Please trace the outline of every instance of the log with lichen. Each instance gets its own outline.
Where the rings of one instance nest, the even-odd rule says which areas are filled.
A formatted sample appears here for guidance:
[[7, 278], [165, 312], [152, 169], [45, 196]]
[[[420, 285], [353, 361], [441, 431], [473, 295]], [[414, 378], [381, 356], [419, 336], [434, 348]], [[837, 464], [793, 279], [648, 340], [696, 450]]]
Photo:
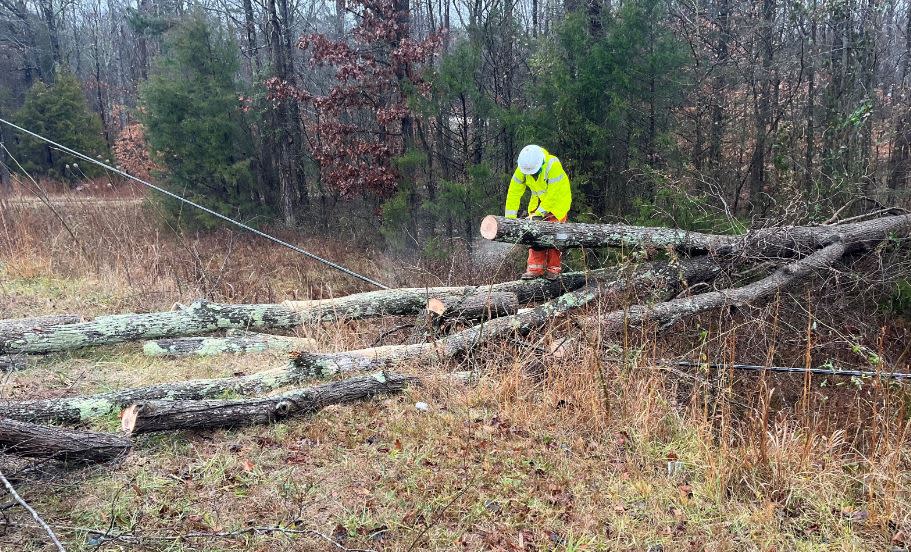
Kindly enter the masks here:
[[392, 315], [411, 315], [419, 313], [424, 309], [429, 298], [440, 295], [471, 294], [486, 291], [515, 293], [522, 303], [546, 300], [583, 285], [591, 278], [610, 277], [611, 271], [568, 274], [556, 282], [538, 281], [517, 281], [481, 286], [394, 289], [360, 293], [336, 298], [306, 301], [290, 301], [280, 304], [222, 304], [200, 301], [173, 311], [103, 316], [90, 321], [39, 328], [25, 327], [0, 335], [0, 353], [10, 354], [17, 353], [37, 354], [143, 340], [204, 335], [221, 330], [236, 329], [256, 331], [290, 328], [339, 320], [353, 320]]
[[[300, 384], [313, 377], [323, 377], [339, 373], [381, 370], [414, 360], [448, 359], [467, 351], [486, 340], [494, 340], [518, 333], [523, 335], [571, 310], [588, 304], [596, 298], [654, 289], [672, 293], [682, 286], [712, 278], [720, 272], [720, 266], [710, 258], [684, 259], [680, 264], [663, 261], [611, 269], [612, 278], [604, 281], [593, 279], [582, 289], [523, 312], [477, 325], [434, 342], [405, 345], [394, 345], [333, 353], [296, 352], [287, 366], [242, 376], [166, 383], [90, 395], [47, 399], [0, 400], [0, 416], [30, 421], [52, 421], [71, 424], [80, 423], [93, 418], [112, 415], [129, 404], [157, 400], [202, 400], [228, 396], [243, 397], [267, 393], [281, 388]], [[542, 281], [542, 287], [553, 285]]]
[[445, 321], [458, 320], [474, 320], [489, 319], [518, 313], [519, 305], [517, 294], [510, 292], [481, 292], [472, 294], [444, 295], [430, 298], [427, 302], [427, 311], [439, 319]]
[[417, 377], [383, 372], [354, 377], [334, 382], [294, 390], [274, 396], [246, 399], [201, 400], [185, 401], [147, 401], [134, 404], [125, 409], [121, 416], [122, 429], [129, 434], [135, 434], [162, 431], [197, 429], [211, 429], [270, 423], [291, 417], [313, 413], [327, 406], [368, 399], [377, 395], [397, 392], [418, 381]]
[[237, 354], [271, 352], [280, 352], [286, 353], [292, 350], [300, 350], [311, 351], [316, 349], [316, 341], [311, 338], [305, 338], [248, 332], [241, 335], [231, 335], [223, 337], [194, 337], [172, 338], [147, 341], [143, 347], [144, 353], [149, 356], [165, 356], [170, 357], [193, 356], [213, 356], [225, 354]]
[[34, 317], [10, 319], [4, 319], [0, 320], [0, 335], [31, 330], [36, 331], [63, 324], [70, 324], [83, 321], [84, 319], [81, 315], [67, 314], [57, 314]]
[[753, 229], [739, 235], [717, 235], [671, 228], [645, 227], [617, 224], [557, 223], [522, 219], [509, 219], [499, 216], [489, 215], [482, 220], [481, 235], [488, 240], [542, 247], [572, 248], [577, 247], [618, 247], [672, 249], [694, 253], [709, 253], [723, 255], [741, 254], [754, 258], [769, 256], [798, 256], [808, 254], [838, 239], [858, 245], [878, 244], [890, 235], [907, 236], [911, 230], [911, 215], [897, 215], [840, 225], [798, 226], [781, 226]]
[[484, 322], [429, 343], [385, 346], [345, 352], [316, 354], [303, 352], [293, 355], [292, 362], [307, 374], [316, 377], [324, 377], [340, 373], [388, 368], [403, 363], [418, 360], [451, 359], [463, 354], [486, 342], [494, 342], [512, 336], [523, 336], [574, 310], [593, 303], [597, 300], [612, 301], [626, 294], [637, 297], [655, 292], [665, 297], [676, 294], [684, 287], [713, 279], [721, 272], [721, 266], [711, 257], [698, 257], [676, 261], [658, 261], [631, 267], [616, 268], [613, 280], [593, 279], [581, 288], [530, 309]]

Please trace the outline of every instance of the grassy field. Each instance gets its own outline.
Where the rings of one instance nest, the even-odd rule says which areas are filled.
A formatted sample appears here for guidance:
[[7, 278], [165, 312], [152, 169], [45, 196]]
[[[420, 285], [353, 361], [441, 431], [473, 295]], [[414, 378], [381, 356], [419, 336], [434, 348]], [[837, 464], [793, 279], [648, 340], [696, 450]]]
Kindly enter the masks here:
[[[78, 469], [2, 456], [0, 466], [71, 550], [652, 550], [904, 550], [911, 541], [911, 483], [909, 479], [908, 396], [904, 387], [868, 380], [811, 379], [668, 368], [660, 359], [681, 357], [797, 365], [831, 361], [861, 369], [907, 370], [908, 324], [876, 310], [860, 319], [851, 308], [835, 308], [805, 289], [749, 312], [718, 314], [676, 324], [672, 330], [634, 329], [617, 343], [600, 343], [595, 336], [579, 335], [569, 319], [523, 341], [490, 345], [460, 364], [418, 364], [402, 370], [428, 376], [428, 384], [399, 395], [354, 405], [331, 407], [305, 419], [228, 431], [162, 434], [139, 438], [132, 453], [117, 464]], [[63, 196], [55, 203], [69, 230], [50, 212], [26, 202], [0, 207], [0, 312], [3, 318], [67, 312], [91, 315], [163, 309], [201, 296], [220, 301], [249, 302], [343, 295], [363, 288], [285, 250], [224, 230], [209, 234], [178, 234], [163, 224], [154, 207], [138, 200], [99, 205]], [[255, 372], [283, 364], [281, 356], [257, 355], [171, 360], [143, 356], [140, 343], [46, 356], [26, 370], [3, 377], [3, 398], [57, 397], [152, 383]], [[410, 264], [366, 245], [289, 234], [285, 237], [388, 283], [418, 285], [506, 279], [513, 266], [458, 268], [454, 264]], [[370, 346], [401, 319], [300, 328], [326, 352]], [[49, 541], [23, 510], [8, 503], [2, 504], [0, 550], [46, 550]], [[478, 377], [466, 385], [444, 377], [455, 369], [473, 371]], [[527, 345], [546, 348], [571, 336], [559, 353], [540, 355]], [[115, 416], [93, 422], [93, 429], [118, 430]], [[385, 344], [409, 337], [402, 332], [385, 337]]]

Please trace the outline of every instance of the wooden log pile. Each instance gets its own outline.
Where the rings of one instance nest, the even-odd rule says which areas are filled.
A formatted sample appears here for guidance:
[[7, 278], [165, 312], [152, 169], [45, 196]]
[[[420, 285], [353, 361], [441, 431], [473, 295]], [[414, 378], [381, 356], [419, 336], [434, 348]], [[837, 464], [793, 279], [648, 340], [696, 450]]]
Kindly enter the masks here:
[[[641, 323], [663, 326], [709, 310], [755, 304], [838, 264], [846, 266], [870, 248], [907, 239], [911, 233], [911, 215], [895, 215], [843, 224], [764, 228], [733, 236], [689, 232], [673, 229], [513, 220], [490, 216], [484, 219], [480, 233], [488, 239], [536, 246], [637, 248], [667, 251], [667, 259], [566, 274], [554, 283], [542, 279], [477, 286], [396, 289], [362, 293], [331, 299], [256, 305], [225, 305], [202, 301], [168, 312], [108, 316], [90, 320], [0, 321], [0, 354], [11, 357], [146, 339], [145, 352], [163, 356], [204, 355], [272, 350], [290, 351], [287, 364], [251, 374], [204, 380], [180, 381], [84, 396], [0, 401], [0, 448], [11, 453], [101, 462], [119, 457], [131, 448], [127, 436], [97, 435], [37, 424], [50, 422], [71, 425], [121, 412], [122, 429], [129, 435], [180, 429], [202, 430], [263, 423], [311, 413], [330, 404], [342, 404], [398, 391], [421, 382], [422, 376], [390, 371], [462, 358], [484, 344], [529, 334], [573, 312], [585, 313], [574, 321], [581, 330], [611, 336]], [[441, 320], [466, 322], [426, 342], [329, 353], [318, 351], [311, 340], [246, 332], [283, 329], [335, 321], [413, 315], [425, 312]], [[734, 286], [728, 273], [761, 262], [772, 269]], [[340, 376], [348, 378], [314, 385], [310, 379]], [[226, 329], [232, 332], [223, 337], [205, 336]], [[696, 293], [698, 283], [709, 289]]]

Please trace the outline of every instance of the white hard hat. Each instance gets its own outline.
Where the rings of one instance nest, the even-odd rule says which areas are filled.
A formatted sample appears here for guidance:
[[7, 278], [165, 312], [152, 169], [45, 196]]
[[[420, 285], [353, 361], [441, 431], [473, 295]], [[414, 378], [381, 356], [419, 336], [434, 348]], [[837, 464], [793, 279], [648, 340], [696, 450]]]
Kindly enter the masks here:
[[544, 149], [537, 145], [526, 145], [521, 151], [518, 157], [518, 165], [520, 172], [526, 175], [533, 175], [540, 169], [544, 162], [545, 157], [545, 153]]

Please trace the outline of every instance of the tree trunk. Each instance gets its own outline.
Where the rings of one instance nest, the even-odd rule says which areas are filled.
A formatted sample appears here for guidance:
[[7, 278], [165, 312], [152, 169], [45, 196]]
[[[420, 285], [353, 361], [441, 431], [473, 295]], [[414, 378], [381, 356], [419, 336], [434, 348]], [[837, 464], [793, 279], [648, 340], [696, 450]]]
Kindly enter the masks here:
[[902, 188], [907, 188], [911, 179], [911, 114], [907, 106], [907, 100], [911, 95], [911, 85], [909, 71], [911, 67], [911, 4], [909, 4], [906, 13], [906, 19], [904, 61], [902, 69], [902, 77], [899, 88], [901, 96], [905, 101], [900, 100], [896, 103], [901, 111], [897, 121], [888, 164], [887, 184], [893, 200], [899, 197], [898, 191]]
[[[227, 394], [245, 396], [261, 394], [291, 385], [298, 385], [309, 378], [348, 372], [378, 370], [419, 358], [428, 360], [449, 358], [465, 352], [486, 340], [494, 340], [517, 333], [523, 335], [565, 313], [586, 304], [599, 297], [611, 298], [626, 292], [639, 294], [645, 290], [661, 289], [673, 294], [682, 287], [714, 278], [720, 271], [720, 266], [711, 258], [702, 257], [694, 259], [684, 259], [678, 264], [656, 262], [634, 267], [611, 268], [612, 277], [581, 279], [577, 290], [536, 308], [476, 326], [431, 343], [377, 347], [337, 353], [295, 353], [288, 366], [248, 375], [224, 378], [166, 383], [86, 396], [49, 399], [0, 401], [0, 416], [29, 421], [53, 421], [59, 423], [80, 423], [92, 418], [109, 415], [132, 403], [153, 400], [196, 400], [222, 397]], [[539, 279], [540, 290], [555, 285]], [[425, 295], [420, 308], [427, 303]]]
[[[293, 141], [292, 124], [289, 104], [295, 100], [289, 98], [283, 98], [277, 107], [273, 107], [274, 127], [278, 161], [279, 195], [280, 209], [285, 225], [290, 227], [296, 225], [296, 167], [293, 154]], [[280, 81], [289, 82], [290, 76], [289, 60], [285, 58], [286, 50], [284, 44], [282, 27], [280, 22], [276, 0], [268, 0], [267, 4], [269, 20], [269, 35], [273, 69], [276, 76]]]
[[468, 295], [453, 295], [430, 298], [427, 302], [427, 310], [442, 319], [447, 320], [457, 319], [470, 320], [488, 319], [515, 314], [520, 306], [516, 293], [506, 292], [485, 293], [481, 292]]
[[680, 319], [707, 311], [729, 306], [746, 306], [769, 298], [779, 291], [805, 278], [822, 269], [829, 268], [842, 257], [847, 250], [846, 243], [838, 241], [775, 271], [772, 275], [743, 287], [710, 292], [649, 305], [638, 304], [627, 308], [613, 311], [603, 316], [594, 317], [583, 323], [583, 328], [588, 331], [600, 331], [602, 335], [620, 333], [627, 327], [647, 323], [663, 326], [671, 324]]
[[271, 397], [235, 400], [177, 401], [153, 401], [137, 403], [124, 410], [122, 417], [122, 429], [130, 434], [164, 431], [196, 429], [211, 429], [270, 423], [291, 417], [314, 413], [329, 405], [348, 403], [373, 397], [380, 394], [395, 393], [418, 381], [415, 377], [382, 372], [360, 376], [344, 380], [296, 390]]
[[585, 273], [566, 273], [556, 283], [544, 280], [528, 281], [514, 281], [484, 286], [428, 288], [404, 288], [366, 292], [330, 299], [303, 301], [288, 301], [282, 304], [221, 304], [199, 301], [177, 311], [105, 316], [88, 322], [46, 327], [36, 327], [27, 323], [5, 332], [0, 325], [0, 353], [27, 353], [36, 354], [140, 340], [200, 335], [226, 329], [258, 330], [284, 329], [345, 319], [352, 320], [391, 315], [414, 315], [425, 309], [428, 298], [439, 294], [463, 294], [506, 291], [516, 293], [521, 303], [546, 300], [555, 297], [568, 290], [576, 289], [592, 278], [610, 278], [615, 272], [613, 268]]
[[660, 261], [616, 270], [613, 280], [591, 280], [580, 288], [534, 308], [485, 322], [430, 343], [387, 346], [348, 352], [321, 354], [302, 353], [293, 357], [292, 362], [311, 377], [325, 377], [340, 373], [384, 369], [402, 363], [416, 360], [451, 359], [467, 352], [481, 344], [516, 335], [523, 336], [565, 314], [599, 299], [609, 301], [624, 293], [637, 295], [655, 290], [674, 295], [683, 287], [715, 278], [720, 272], [720, 265], [711, 257], [698, 257], [674, 263]]
[[190, 356], [214, 356], [222, 354], [232, 354], [255, 353], [270, 351], [287, 352], [294, 350], [312, 351], [316, 349], [316, 341], [310, 338], [303, 338], [252, 333], [240, 336], [216, 337], [193, 337], [164, 339], [145, 342], [143, 349], [144, 353], [149, 356], [167, 356], [171, 357]]
[[722, 146], [725, 128], [724, 98], [726, 93], [727, 83], [727, 65], [729, 52], [728, 45], [730, 38], [730, 0], [719, 0], [717, 19], [718, 35], [715, 47], [716, 76], [713, 80], [712, 87], [713, 96], [711, 100], [712, 106], [709, 152], [709, 157], [714, 177], [718, 184], [724, 189], [724, 183], [722, 177]]
[[811, 13], [808, 79], [808, 89], [806, 113], [807, 122], [805, 144], [804, 179], [804, 188], [808, 201], [812, 199], [814, 188], [815, 139], [816, 81], [816, 53], [818, 49], [816, 44], [817, 36], [817, 17], [816, 10], [817, 2], [814, 0]]
[[25, 328], [18, 331], [0, 332], [0, 352], [44, 353], [139, 340], [175, 336], [197, 335], [228, 328], [254, 329], [271, 328], [289, 328], [301, 324], [301, 317], [286, 306], [271, 304], [247, 305], [228, 305], [200, 301], [180, 310], [139, 314], [127, 314], [99, 317], [92, 321], [37, 328]]
[[496, 241], [542, 247], [635, 247], [665, 249], [669, 248], [692, 252], [711, 252], [717, 254], [743, 253], [755, 259], [767, 256], [791, 256], [812, 251], [836, 239], [841, 239], [854, 246], [876, 243], [888, 238], [891, 232], [903, 237], [911, 233], [911, 215], [898, 215], [841, 225], [774, 227], [753, 230], [743, 235], [715, 235], [665, 228], [655, 228], [621, 225], [573, 223], [554, 223], [512, 219], [490, 215], [482, 221], [481, 232], [483, 237]]
[[[7, 157], [5, 149], [0, 148], [0, 206], [2, 206], [6, 198], [10, 196], [12, 192], [12, 186], [11, 177], [9, 169], [9, 160]], [[4, 125], [0, 124], [0, 144], [6, 145], [4, 141]], [[0, 110], [0, 115], [6, 116], [7, 115]]]
[[10, 333], [29, 331], [44, 332], [49, 328], [57, 325], [78, 323], [85, 319], [79, 315], [63, 314], [61, 315], [51, 315], [38, 317], [15, 319], [6, 319], [0, 320], [0, 336]]
[[754, 148], [750, 168], [750, 202], [754, 208], [762, 209], [766, 202], [762, 199], [766, 183], [766, 156], [768, 137], [770, 130], [772, 103], [772, 83], [773, 31], [775, 8], [775, 0], [763, 0], [762, 9], [762, 18], [759, 36], [761, 55], [761, 72], [759, 80], [759, 90], [756, 102]]
[[106, 462], [125, 456], [131, 449], [131, 442], [122, 436], [106, 433], [73, 430], [39, 425], [8, 419], [0, 419], [0, 450], [7, 453], [27, 457], [56, 459], [61, 461], [79, 464]]

